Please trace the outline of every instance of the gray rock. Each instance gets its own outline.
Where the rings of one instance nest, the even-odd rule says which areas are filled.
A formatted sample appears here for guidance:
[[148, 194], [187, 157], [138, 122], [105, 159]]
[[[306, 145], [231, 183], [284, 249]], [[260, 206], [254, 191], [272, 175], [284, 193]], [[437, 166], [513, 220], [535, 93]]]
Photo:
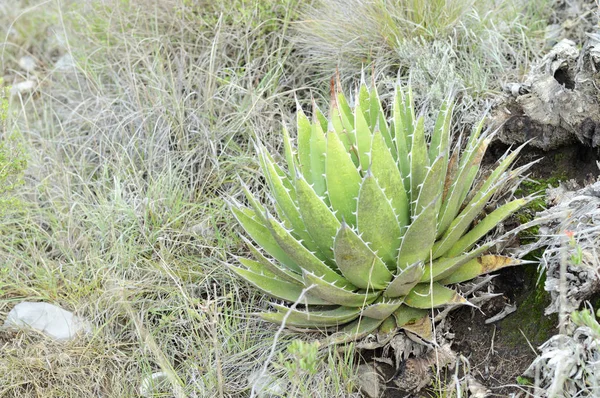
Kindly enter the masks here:
[[89, 323], [70, 312], [51, 304], [40, 302], [23, 302], [16, 305], [9, 313], [4, 323], [4, 328], [31, 328], [40, 331], [57, 340], [64, 341], [74, 338], [77, 334], [84, 333], [91, 333], [91, 327]]

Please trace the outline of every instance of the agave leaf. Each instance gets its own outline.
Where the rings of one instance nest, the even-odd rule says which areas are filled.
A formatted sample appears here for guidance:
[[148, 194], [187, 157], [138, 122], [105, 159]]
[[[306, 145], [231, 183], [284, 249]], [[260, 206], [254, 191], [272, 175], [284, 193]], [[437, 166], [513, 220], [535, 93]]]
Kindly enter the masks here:
[[427, 314], [418, 319], [417, 319], [402, 326], [402, 329], [416, 335], [420, 338], [428, 342], [434, 342], [433, 327], [432, 322], [430, 316]]
[[282, 130], [283, 134], [284, 151], [287, 165], [288, 173], [294, 179], [297, 173], [296, 166], [294, 160], [294, 153], [292, 148], [291, 141], [287, 128], [284, 126]]
[[429, 256], [435, 240], [436, 222], [436, 202], [432, 201], [419, 215], [418, 214], [408, 228], [402, 240], [398, 257], [398, 269], [402, 270], [412, 264], [425, 261]]
[[312, 129], [310, 121], [302, 110], [298, 103], [297, 108], [298, 108], [297, 117], [298, 139], [297, 137], [299, 168], [303, 175], [307, 178], [309, 183], [312, 183], [311, 162], [310, 142]]
[[368, 171], [362, 182], [358, 197], [357, 214], [357, 228], [361, 233], [361, 237], [368, 245], [390, 268], [395, 268], [395, 264], [399, 247], [401, 242], [401, 231], [395, 213], [372, 173]]
[[340, 112], [340, 110], [336, 107], [332, 107], [331, 111], [330, 109], [331, 124], [328, 129], [328, 132], [333, 131], [337, 134], [343, 144], [346, 151], [350, 152], [352, 145], [353, 147], [354, 142], [352, 142], [351, 137], [348, 133], [344, 126]]
[[383, 322], [382, 320], [366, 317], [362, 317], [344, 326], [340, 331], [331, 335], [326, 341], [326, 345], [332, 345], [343, 344], [361, 339], [377, 329]]
[[375, 131], [375, 129], [379, 122], [380, 118], [381, 108], [381, 104], [377, 90], [376, 86], [374, 84], [369, 93], [370, 97], [369, 98], [369, 126], [371, 131]]
[[328, 125], [328, 120], [327, 118], [317, 105], [313, 97], [312, 101], [313, 117], [313, 124], [318, 124], [321, 130], [323, 131], [327, 131]]
[[231, 205], [231, 210], [238, 221], [251, 238], [269, 254], [276, 259], [287, 268], [296, 273], [300, 274], [301, 270], [294, 260], [281, 248], [267, 227], [258, 220], [254, 211], [246, 208], [237, 208]]
[[402, 327], [408, 324], [414, 323], [419, 320], [425, 316], [429, 316], [429, 311], [424, 309], [419, 309], [408, 306], [404, 304], [394, 311], [393, 315], [396, 320], [397, 327]]
[[520, 198], [507, 203], [501, 206], [488, 215], [466, 234], [459, 239], [448, 251], [446, 255], [449, 256], [455, 256], [468, 250], [486, 234], [494, 228], [507, 217], [524, 206], [530, 201], [526, 198]]
[[246, 244], [255, 258], [268, 270], [282, 279], [294, 283], [299, 283], [303, 284], [302, 276], [292, 271], [287, 268], [274, 263], [262, 254], [259, 249], [254, 246], [245, 236], [241, 236], [242, 239]]
[[311, 173], [310, 180], [315, 191], [319, 196], [324, 196], [327, 189], [326, 185], [325, 174], [326, 161], [325, 160], [327, 145], [323, 127], [322, 128], [320, 123], [313, 123], [311, 127], [310, 150], [310, 159], [311, 163], [310, 170]]
[[420, 280], [424, 271], [423, 264], [421, 263], [416, 263], [400, 271], [399, 272], [388, 286], [384, 292], [384, 297], [398, 297], [407, 295]]
[[443, 156], [440, 156], [435, 159], [432, 165], [427, 172], [427, 174], [420, 190], [416, 204], [413, 208], [413, 214], [420, 214], [428, 204], [435, 200], [439, 203], [443, 188], [444, 176], [445, 169], [447, 165]]
[[[500, 161], [498, 166], [494, 168], [494, 169], [483, 185], [481, 187], [478, 194], [477, 193], [473, 199], [474, 201], [484, 195], [487, 190], [497, 183], [498, 180], [502, 178], [504, 173], [510, 166], [527, 143], [520, 146], [516, 149], [510, 153], [504, 156]], [[526, 164], [525, 168], [529, 167]]]
[[[269, 276], [266, 274], [255, 273], [249, 270], [231, 265], [227, 267], [261, 291], [272, 297], [290, 302], [297, 302], [299, 299], [304, 287], [295, 283], [282, 280], [275, 276]], [[309, 305], [327, 305], [329, 303], [322, 299], [312, 295], [307, 292], [303, 297], [302, 303]]]
[[314, 296], [319, 297], [328, 302], [334, 304], [351, 307], [361, 307], [374, 301], [381, 295], [381, 291], [373, 291], [369, 292], [363, 291], [359, 291], [355, 292], [346, 288], [338, 286], [325, 280], [322, 278], [308, 272], [304, 272], [303, 274], [306, 286], [313, 286], [310, 292]]
[[441, 106], [431, 138], [429, 149], [429, 158], [430, 164], [433, 164], [436, 159], [440, 156], [444, 156], [447, 164], [448, 158], [450, 138], [450, 126], [454, 105], [453, 101], [446, 99]]
[[494, 186], [490, 188], [483, 195], [476, 195], [461, 213], [451, 224], [441, 239], [434, 244], [432, 258], [435, 259], [447, 253], [448, 250], [463, 236], [464, 232], [468, 229], [472, 222], [481, 212], [490, 199], [503, 185], [506, 179], [503, 179]]
[[384, 334], [388, 334], [396, 331], [397, 329], [396, 321], [394, 317], [390, 316], [383, 320], [383, 321], [379, 327], [377, 332]]
[[370, 169], [391, 205], [397, 217], [397, 221], [400, 228], [407, 226], [410, 221], [410, 214], [408, 198], [404, 188], [402, 177], [392, 156], [389, 149], [385, 147], [384, 140], [380, 132], [375, 132], [372, 143], [371, 152], [372, 161]]
[[317, 245], [321, 253], [329, 260], [333, 260], [333, 244], [334, 238], [341, 224], [325, 203], [308, 184], [301, 176], [296, 181], [296, 190], [298, 203], [304, 224], [311, 238]]
[[[362, 79], [358, 93], [357, 98], [357, 105], [354, 111], [356, 112], [361, 111], [365, 119], [367, 126], [371, 126], [371, 121], [370, 112], [371, 108], [370, 101], [370, 94], [368, 89], [363, 79]], [[358, 127], [355, 125], [356, 129]]]
[[344, 221], [342, 224], [334, 240], [334, 254], [336, 262], [340, 270], [346, 279], [357, 286], [363, 289], [383, 289], [391, 279], [392, 275], [384, 263], [367, 245]]
[[276, 171], [272, 162], [265, 156], [260, 156], [266, 151], [264, 147], [259, 156], [263, 165], [263, 169], [269, 183], [271, 192], [283, 214], [280, 214], [281, 218], [287, 220], [291, 226], [295, 235], [300, 239], [309, 250], [313, 251], [317, 251], [317, 246], [307, 231], [299, 210], [296, 204], [289, 195], [290, 190], [286, 189], [283, 184], [282, 180]]
[[372, 134], [368, 122], [363, 114], [358, 107], [355, 110], [355, 129], [358, 151], [361, 168], [362, 171], [366, 171], [369, 167], [370, 163], [370, 152], [371, 148]]
[[[465, 156], [460, 162], [458, 174], [455, 181], [450, 189], [450, 193], [446, 200], [442, 205], [438, 225], [438, 237], [444, 234], [459, 212], [463, 198], [463, 192], [469, 191], [473, 181], [470, 178], [470, 174], [476, 169], [478, 170], [481, 161], [489, 144], [490, 140], [484, 137], [478, 143], [475, 147], [467, 151]], [[463, 165], [464, 158], [466, 160]]]
[[[410, 163], [409, 152], [408, 135], [405, 126], [408, 122], [405, 113], [405, 106], [403, 102], [403, 95], [400, 89], [398, 88], [394, 98], [393, 115], [394, 132], [397, 151], [397, 157], [399, 169], [404, 183], [405, 192], [410, 192]], [[412, 129], [410, 133], [412, 135]]]
[[462, 265], [474, 258], [479, 256], [488, 250], [493, 246], [493, 242], [486, 243], [488, 244], [483, 245], [472, 251], [459, 256], [458, 255], [438, 258], [425, 266], [424, 272], [420, 282], [438, 281], [445, 278]]
[[413, 308], [426, 309], [436, 308], [444, 305], [453, 304], [462, 304], [468, 302], [455, 291], [446, 287], [439, 283], [434, 282], [432, 283], [425, 283], [417, 284], [409, 294], [405, 298], [405, 304]]
[[345, 150], [336, 133], [328, 133], [327, 139], [326, 178], [327, 182], [328, 194], [331, 205], [334, 210], [339, 221], [344, 220], [352, 225], [356, 225], [356, 200], [360, 188], [361, 180], [359, 173], [349, 155]]
[[354, 289], [356, 288], [343, 277], [330, 268], [297, 240], [278, 222], [270, 217], [269, 228], [273, 236], [279, 245], [287, 254], [301, 269], [312, 272], [316, 274], [324, 277], [324, 279], [341, 287], [345, 287], [349, 289]]
[[440, 281], [441, 284], [445, 285], [463, 282], [470, 280], [480, 275], [486, 274], [506, 267], [531, 263], [531, 261], [517, 259], [496, 255], [483, 255], [464, 264], [456, 270], [448, 277]]
[[[446, 203], [448, 197], [449, 191], [452, 185], [455, 181], [457, 176], [458, 168], [458, 160], [459, 150], [455, 150], [450, 157], [446, 173], [445, 181], [444, 182], [443, 193], [442, 197], [443, 201], [442, 203]], [[456, 146], [460, 147], [460, 141]]]
[[361, 312], [361, 316], [365, 316], [370, 318], [379, 319], [383, 320], [387, 318], [397, 309], [403, 304], [403, 298], [392, 299], [380, 298], [372, 304], [365, 306]]
[[[427, 150], [427, 145], [425, 141], [424, 122], [424, 117], [420, 116], [417, 121], [412, 137], [412, 143], [410, 155], [411, 161], [410, 177], [411, 187], [411, 201], [416, 202], [427, 172], [428, 165]], [[412, 215], [418, 214], [415, 210]]]
[[351, 321], [357, 318], [360, 312], [360, 308], [339, 307], [331, 310], [317, 310], [308, 308], [304, 310], [293, 309], [276, 303], [269, 304], [276, 309], [278, 313], [271, 313], [274, 317], [280, 319], [279, 323], [288, 312], [289, 314], [286, 323], [290, 322], [290, 324], [296, 326], [303, 325], [309, 327], [319, 326], [320, 327], [331, 327], [340, 325]]

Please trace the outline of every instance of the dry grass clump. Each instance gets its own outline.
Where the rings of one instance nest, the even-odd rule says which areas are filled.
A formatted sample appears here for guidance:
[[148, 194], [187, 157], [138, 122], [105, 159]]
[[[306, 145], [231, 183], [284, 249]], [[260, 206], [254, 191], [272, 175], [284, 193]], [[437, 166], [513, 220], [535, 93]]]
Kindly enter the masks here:
[[[265, 362], [273, 342], [274, 328], [261, 325], [249, 315], [263, 306], [262, 297], [235, 282], [221, 262], [231, 253], [246, 251], [222, 197], [237, 195], [237, 175], [256, 180], [257, 163], [248, 147], [252, 132], [260, 132], [263, 140], [276, 147], [282, 122], [292, 117], [295, 103], [291, 87], [303, 87], [304, 76], [283, 37], [298, 4], [292, 1], [257, 7], [253, 2], [232, 0], [228, 6], [217, 2], [198, 4], [185, 1], [114, 1], [98, 2], [15, 2], [0, 15], [3, 42], [1, 64], [7, 85], [31, 79], [36, 90], [13, 95], [9, 128], [22, 133], [29, 164], [19, 198], [24, 206], [0, 219], [0, 276], [0, 322], [17, 301], [47, 301], [77, 312], [94, 324], [94, 335], [62, 346], [27, 332], [4, 338], [0, 364], [1, 396], [114, 396], [137, 396], [141, 380], [156, 372], [167, 374], [166, 393], [177, 396], [236, 396], [249, 390], [248, 377]], [[328, 397], [347, 395], [352, 368], [337, 372], [334, 359], [304, 384]], [[18, 64], [23, 55], [36, 59], [36, 70], [26, 72]], [[44, 369], [48, 382], [36, 382], [37, 366]], [[276, 344], [276, 351], [285, 350], [289, 337], [284, 335]], [[286, 371], [269, 366], [269, 371], [287, 381]]]
[[479, 2], [469, 0], [401, 1], [378, 0], [374, 1], [352, 0], [319, 1], [304, 10], [301, 22], [295, 25], [298, 32], [295, 38], [297, 44], [308, 57], [311, 64], [327, 78], [337, 67], [345, 78], [356, 77], [362, 69], [373, 70], [376, 76], [400, 77], [410, 76], [416, 93], [427, 93], [429, 97], [440, 101], [449, 89], [463, 90], [467, 101], [472, 102], [493, 91], [499, 91], [503, 82], [518, 81], [542, 49], [545, 28], [554, 0]]

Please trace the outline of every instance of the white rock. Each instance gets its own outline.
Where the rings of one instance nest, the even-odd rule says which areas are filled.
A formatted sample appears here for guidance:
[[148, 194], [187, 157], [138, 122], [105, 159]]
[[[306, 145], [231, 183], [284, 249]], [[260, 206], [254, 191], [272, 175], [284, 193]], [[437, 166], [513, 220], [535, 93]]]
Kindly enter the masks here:
[[168, 375], [164, 372], [157, 372], [145, 377], [142, 381], [140, 387], [140, 395], [143, 397], [149, 397], [154, 396], [154, 393], [168, 385]]
[[70, 70], [75, 69], [76, 65], [75, 61], [71, 55], [71, 54], [67, 53], [63, 55], [55, 62], [55, 67], [57, 70], [66, 71]]
[[23, 302], [16, 305], [9, 313], [4, 323], [4, 328], [31, 328], [44, 333], [57, 340], [63, 341], [72, 339], [76, 335], [80, 333], [91, 333], [91, 327], [89, 323], [70, 312], [51, 304], [40, 302]]
[[29, 56], [24, 56], [19, 59], [18, 63], [21, 68], [25, 71], [29, 73], [33, 72], [36, 68], [37, 67], [37, 63], [35, 59], [33, 57]]
[[284, 395], [287, 387], [283, 380], [275, 377], [267, 371], [263, 373], [262, 369], [258, 369], [250, 374], [247, 379], [252, 390], [252, 395], [260, 398], [277, 397]]
[[32, 80], [25, 80], [27, 81], [20, 82], [13, 85], [12, 84], [11, 91], [11, 95], [15, 96], [21, 94], [25, 94], [33, 92], [37, 85], [36, 81]]

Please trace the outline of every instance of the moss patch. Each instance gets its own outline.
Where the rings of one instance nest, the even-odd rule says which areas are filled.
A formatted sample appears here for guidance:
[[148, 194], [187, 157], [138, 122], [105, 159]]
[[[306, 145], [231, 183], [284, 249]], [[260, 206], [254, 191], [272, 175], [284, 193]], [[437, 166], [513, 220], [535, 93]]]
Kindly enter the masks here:
[[539, 275], [536, 263], [522, 267], [524, 275], [524, 282], [522, 291], [515, 298], [517, 305], [517, 311], [498, 323], [502, 331], [503, 338], [506, 344], [515, 347], [523, 344], [527, 344], [524, 337], [535, 347], [540, 345], [556, 333], [555, 329], [558, 322], [556, 313], [550, 316], [544, 315], [544, 310], [551, 303], [550, 295], [544, 290], [545, 274]]

